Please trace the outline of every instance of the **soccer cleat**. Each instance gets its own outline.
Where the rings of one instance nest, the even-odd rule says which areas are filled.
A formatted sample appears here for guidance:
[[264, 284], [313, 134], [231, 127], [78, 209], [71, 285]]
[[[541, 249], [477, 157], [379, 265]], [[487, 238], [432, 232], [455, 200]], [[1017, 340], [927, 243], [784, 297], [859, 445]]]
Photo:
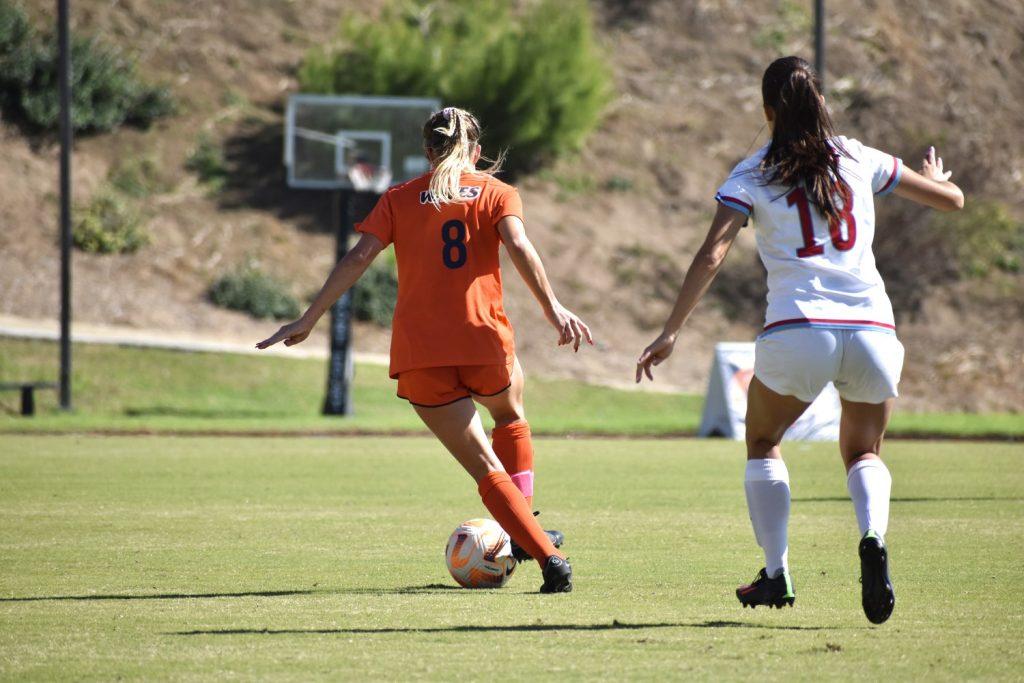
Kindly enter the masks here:
[[736, 591], [736, 596], [744, 607], [749, 606], [753, 609], [760, 605], [781, 608], [786, 605], [793, 606], [795, 597], [791, 578], [786, 570], [774, 578], [768, 578], [766, 568], [762, 568], [751, 584], [739, 586]]
[[550, 556], [543, 569], [542, 574], [544, 582], [538, 591], [541, 593], [572, 592], [572, 570], [568, 560], [555, 556]]
[[[511, 549], [513, 557], [520, 562], [528, 561], [533, 559], [528, 553], [513, 540], [511, 543]], [[555, 548], [560, 548], [564, 542], [564, 535], [562, 532], [553, 530], [545, 530], [545, 533]]]
[[[530, 555], [513, 540], [511, 542], [511, 549], [513, 557], [520, 562], [531, 560], [533, 559]], [[564, 534], [556, 530], [545, 530], [545, 533], [555, 548], [560, 548], [564, 542]], [[539, 516], [539, 511], [534, 511], [534, 517]]]
[[894, 610], [895, 598], [894, 591], [888, 569], [887, 549], [882, 539], [870, 528], [859, 543], [859, 554], [861, 563], [862, 606], [867, 619], [874, 624], [881, 624], [888, 620]]

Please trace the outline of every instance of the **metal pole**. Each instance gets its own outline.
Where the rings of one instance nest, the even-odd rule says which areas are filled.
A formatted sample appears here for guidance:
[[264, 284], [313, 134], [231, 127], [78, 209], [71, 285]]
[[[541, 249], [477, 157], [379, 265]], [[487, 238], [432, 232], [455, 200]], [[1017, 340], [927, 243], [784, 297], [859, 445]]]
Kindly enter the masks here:
[[825, 86], [825, 0], [815, 0], [815, 69], [818, 73], [821, 84], [821, 90], [824, 94]]
[[60, 362], [60, 408], [66, 411], [72, 408], [71, 385], [71, 342], [70, 338], [71, 308], [71, 158], [72, 137], [71, 116], [71, 64], [69, 14], [69, 0], [58, 0], [59, 97], [60, 101], [59, 131], [60, 139], [60, 235], [61, 257]]
[[[351, 351], [352, 330], [351, 321], [352, 299], [353, 293], [351, 288], [335, 302], [331, 309], [331, 326], [330, 355], [327, 392], [322, 414], [343, 416], [352, 415], [351, 384], [354, 372]], [[353, 203], [353, 191], [346, 189], [335, 192], [334, 205], [334, 216], [337, 233], [336, 252], [338, 261], [347, 253], [349, 238], [354, 226]]]

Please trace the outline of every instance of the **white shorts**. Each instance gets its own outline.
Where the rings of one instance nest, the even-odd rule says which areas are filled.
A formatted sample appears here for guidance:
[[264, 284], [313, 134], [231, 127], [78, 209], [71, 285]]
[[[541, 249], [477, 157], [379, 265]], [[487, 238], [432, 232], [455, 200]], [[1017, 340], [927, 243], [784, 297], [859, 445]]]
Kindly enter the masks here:
[[898, 396], [897, 388], [904, 359], [904, 348], [895, 335], [886, 331], [804, 327], [773, 332], [758, 338], [755, 347], [755, 376], [772, 391], [811, 403], [828, 382], [833, 382], [842, 398], [849, 401], [877, 404]]

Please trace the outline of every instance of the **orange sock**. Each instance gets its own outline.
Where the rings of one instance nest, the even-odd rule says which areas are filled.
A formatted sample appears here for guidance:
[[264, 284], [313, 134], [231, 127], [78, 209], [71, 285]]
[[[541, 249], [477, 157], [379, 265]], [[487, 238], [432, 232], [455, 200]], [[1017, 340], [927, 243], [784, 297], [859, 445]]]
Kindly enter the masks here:
[[534, 455], [529, 424], [523, 419], [503, 426], [494, 428], [492, 432], [492, 447], [512, 481], [522, 493], [526, 500], [528, 507], [532, 508], [534, 485], [534, 477], [533, 466]]
[[548, 557], [555, 555], [561, 556], [554, 547], [534, 517], [519, 489], [515, 486], [506, 472], [493, 471], [489, 473], [478, 482], [478, 490], [484, 504], [494, 518], [510, 536], [518, 544], [543, 567]]

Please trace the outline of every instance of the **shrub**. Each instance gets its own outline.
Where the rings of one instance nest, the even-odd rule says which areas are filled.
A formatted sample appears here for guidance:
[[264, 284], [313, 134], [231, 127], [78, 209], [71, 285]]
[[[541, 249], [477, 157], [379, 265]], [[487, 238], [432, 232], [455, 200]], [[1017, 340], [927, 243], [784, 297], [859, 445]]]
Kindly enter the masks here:
[[301, 313], [299, 303], [284, 284], [261, 271], [255, 265], [248, 265], [223, 276], [213, 283], [209, 291], [210, 300], [216, 305], [226, 308], [245, 312], [257, 318], [292, 319], [298, 317]]
[[[146, 127], [156, 119], [173, 113], [174, 105], [167, 88], [145, 85], [136, 74], [134, 63], [117, 51], [92, 38], [75, 36], [72, 40], [72, 126], [78, 132], [106, 132], [125, 124]], [[58, 67], [56, 38], [52, 35], [38, 36], [22, 12], [8, 0], [0, 0], [0, 102], [6, 114], [34, 131], [54, 131], [59, 127]]]
[[754, 45], [759, 48], [769, 50], [776, 53], [785, 53], [787, 45], [796, 37], [802, 37], [809, 34], [812, 26], [812, 18], [807, 4], [796, 0], [783, 0], [777, 7], [774, 17], [769, 12], [764, 15], [768, 17], [768, 22], [754, 37]]
[[1005, 207], [997, 202], [986, 200], [976, 200], [968, 203], [963, 211], [936, 216], [934, 229], [950, 245], [961, 275], [971, 277], [984, 277], [994, 271], [1017, 273], [1024, 267], [1024, 222], [1016, 220], [1008, 213]]
[[90, 253], [131, 253], [148, 243], [148, 236], [143, 228], [140, 215], [115, 194], [108, 191], [100, 191], [81, 212], [81, 217], [72, 229], [73, 244], [83, 251]]
[[481, 119], [485, 129], [484, 143], [493, 156], [500, 148], [508, 148], [510, 171], [533, 169], [568, 151], [578, 148], [599, 122], [600, 113], [611, 95], [610, 70], [593, 39], [590, 8], [585, 0], [539, 0], [518, 11], [505, 0], [437, 0], [433, 2], [391, 0], [378, 20], [355, 14], [343, 18], [335, 46], [310, 51], [298, 75], [302, 89], [308, 92], [440, 97], [444, 102], [469, 109]]
[[40, 47], [33, 30], [24, 13], [7, 0], [0, 0], [0, 97], [5, 108], [7, 107], [10, 94], [8, 84], [25, 83], [31, 81], [40, 58], [39, 51]]
[[124, 195], [135, 198], [143, 198], [153, 194], [170, 190], [173, 183], [162, 173], [161, 167], [151, 155], [124, 160], [110, 170], [108, 180], [111, 186]]
[[353, 313], [357, 320], [368, 321], [384, 327], [390, 326], [397, 298], [398, 284], [394, 258], [375, 261], [360, 279], [353, 291]]
[[201, 183], [208, 185], [214, 190], [220, 189], [227, 180], [228, 172], [223, 150], [208, 134], [202, 133], [199, 138], [196, 145], [191, 152], [186, 162], [186, 168], [196, 174]]

